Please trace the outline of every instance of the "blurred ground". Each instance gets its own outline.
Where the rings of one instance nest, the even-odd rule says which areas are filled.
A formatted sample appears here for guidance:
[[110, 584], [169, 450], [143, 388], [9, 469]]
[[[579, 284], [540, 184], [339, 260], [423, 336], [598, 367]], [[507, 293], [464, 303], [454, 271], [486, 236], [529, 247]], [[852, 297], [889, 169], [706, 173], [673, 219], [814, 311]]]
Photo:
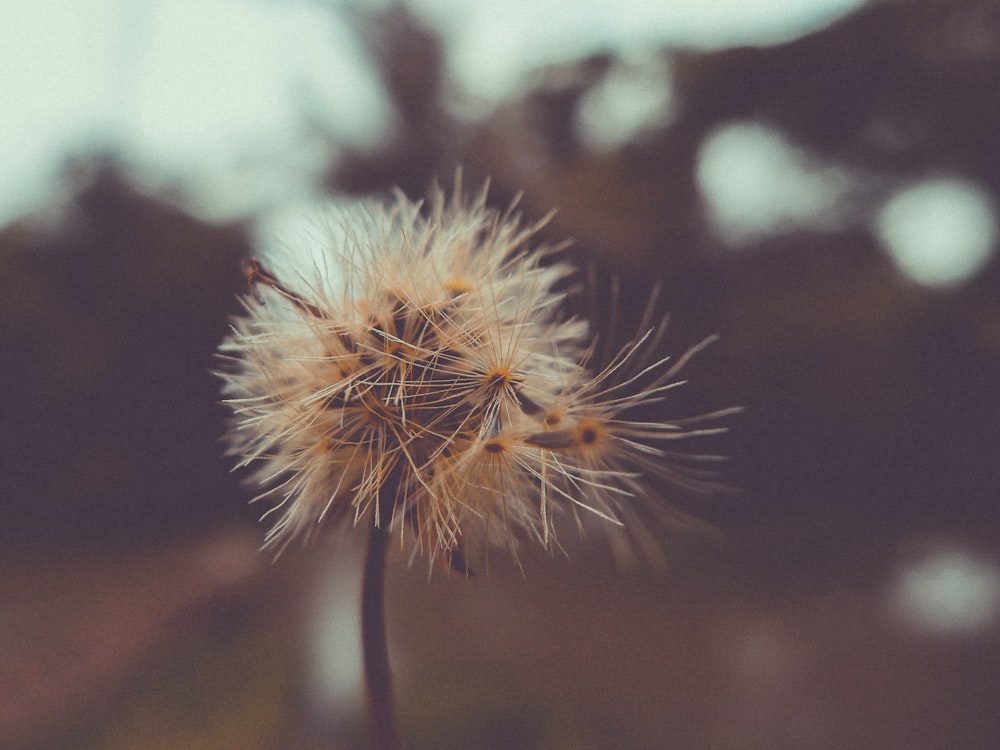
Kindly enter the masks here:
[[[547, 232], [554, 241], [572, 237], [580, 256], [622, 276], [625, 330], [656, 281], [673, 313], [667, 344], [675, 351], [717, 330], [723, 339], [690, 367], [691, 383], [667, 407], [679, 415], [739, 403], [747, 408], [718, 447], [732, 457], [726, 476], [741, 494], [684, 506], [725, 531], [723, 546], [676, 538], [666, 579], [618, 574], [600, 550], [573, 549], [572, 562], [529, 555], [526, 575], [500, 562], [488, 577], [467, 581], [394, 566], [388, 593], [403, 724], [412, 748], [991, 748], [1000, 745], [1000, 396], [1000, 259], [995, 253], [973, 279], [952, 288], [926, 288], [902, 276], [875, 236], [872, 213], [901, 183], [939, 174], [958, 175], [1000, 194], [1000, 4], [963, 2], [877, 2], [826, 30], [783, 45], [714, 52], [667, 50], [677, 104], [672, 115], [613, 148], [597, 149], [580, 136], [579, 107], [619, 64], [612, 52], [545, 72], [483, 123], [453, 117], [443, 102], [447, 73], [434, 33], [397, 7], [369, 27], [371, 54], [394, 98], [402, 126], [382, 149], [332, 159], [327, 182], [333, 195], [381, 193], [396, 184], [415, 197], [463, 164], [468, 186], [490, 176], [499, 206], [523, 189], [526, 215], [560, 209]], [[256, 511], [220, 456], [223, 424], [210, 362], [240, 288], [239, 259], [252, 247], [248, 226], [216, 226], [194, 218], [174, 196], [144, 194], [112, 156], [84, 159], [66, 171], [70, 199], [0, 230], [0, 513], [0, 746], [18, 748], [221, 747], [367, 747], [365, 719], [355, 698], [327, 713], [313, 686], [316, 608], [331, 597], [353, 613], [353, 593], [330, 584], [334, 570], [352, 570], [354, 547], [329, 544], [270, 563], [257, 555]], [[697, 179], [699, 148], [720, 125], [748, 119], [775, 128], [817, 158], [862, 176], [836, 223], [776, 228], [734, 249], [720, 238]]]

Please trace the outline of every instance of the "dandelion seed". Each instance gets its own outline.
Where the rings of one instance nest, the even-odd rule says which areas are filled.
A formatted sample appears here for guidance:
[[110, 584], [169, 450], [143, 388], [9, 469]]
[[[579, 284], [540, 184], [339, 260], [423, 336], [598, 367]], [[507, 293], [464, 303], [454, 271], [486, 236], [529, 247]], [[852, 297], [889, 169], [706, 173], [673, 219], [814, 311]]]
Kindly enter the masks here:
[[642, 411], [666, 397], [684, 360], [649, 359], [657, 334], [645, 332], [601, 369], [592, 370], [592, 330], [586, 322], [561, 313], [576, 269], [556, 256], [556, 248], [530, 246], [541, 224], [522, 226], [516, 214], [487, 208], [485, 189], [466, 202], [458, 188], [450, 201], [436, 190], [426, 208], [399, 195], [388, 209], [374, 202], [340, 217], [341, 232], [330, 232], [311, 269], [251, 260], [246, 268], [251, 289], [220, 353], [225, 400], [235, 417], [229, 440], [239, 466], [249, 468], [274, 521], [265, 543], [279, 551], [295, 539], [307, 539], [326, 523], [367, 524], [415, 539], [414, 549], [463, 567], [468, 539], [517, 552], [523, 538], [557, 547], [555, 516], [568, 512], [582, 527], [587, 516], [642, 538], [640, 506], [655, 505], [644, 480], [654, 476], [684, 487], [703, 488], [711, 477], [697, 466], [714, 457], [686, 457], [664, 447], [676, 439], [714, 433], [723, 428], [699, 425], [729, 412], [717, 412], [691, 421], [643, 421]]

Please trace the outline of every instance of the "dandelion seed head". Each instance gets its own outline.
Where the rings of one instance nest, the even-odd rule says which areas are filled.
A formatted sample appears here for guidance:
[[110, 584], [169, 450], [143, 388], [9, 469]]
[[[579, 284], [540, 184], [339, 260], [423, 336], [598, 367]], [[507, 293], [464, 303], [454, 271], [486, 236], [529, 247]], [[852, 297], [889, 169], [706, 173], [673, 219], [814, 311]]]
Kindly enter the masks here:
[[644, 477], [661, 476], [679, 485], [704, 486], [708, 479], [662, 446], [677, 437], [712, 433], [720, 428], [692, 428], [684, 422], [645, 421], [641, 413], [673, 387], [679, 364], [650, 360], [645, 338], [628, 345], [601, 370], [592, 369], [593, 334], [587, 322], [562, 312], [577, 271], [551, 248], [533, 242], [541, 224], [523, 226], [513, 209], [501, 213], [487, 206], [485, 189], [466, 200], [459, 187], [449, 200], [437, 189], [425, 206], [398, 195], [389, 206], [370, 201], [339, 215], [336, 223], [313, 234], [320, 247], [307, 264], [297, 255], [247, 263], [250, 290], [218, 354], [225, 401], [233, 414], [229, 448], [256, 487], [271, 524], [265, 543], [279, 551], [296, 539], [307, 540], [326, 524], [385, 525], [436, 559], [464, 558], [468, 539], [516, 552], [525, 538], [556, 548], [556, 516], [593, 517], [615, 529], [642, 522], [636, 508], [652, 501]]

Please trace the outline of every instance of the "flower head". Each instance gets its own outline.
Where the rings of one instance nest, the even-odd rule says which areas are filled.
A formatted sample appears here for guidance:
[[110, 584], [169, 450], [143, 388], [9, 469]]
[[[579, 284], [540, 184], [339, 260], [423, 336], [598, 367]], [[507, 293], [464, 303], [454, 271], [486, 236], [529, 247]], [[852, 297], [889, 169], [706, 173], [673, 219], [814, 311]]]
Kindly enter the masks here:
[[329, 232], [308, 270], [248, 263], [251, 292], [242, 302], [245, 310], [220, 348], [226, 401], [235, 416], [229, 444], [272, 505], [267, 514], [276, 516], [266, 542], [280, 549], [297, 537], [307, 538], [325, 523], [346, 520], [412, 532], [419, 548], [464, 569], [463, 549], [470, 538], [514, 550], [525, 535], [548, 547], [556, 545], [554, 519], [562, 511], [601, 518], [611, 528], [623, 527], [649, 492], [642, 480], [650, 474], [697, 485], [702, 478], [665, 445], [681, 437], [720, 431], [718, 427], [699, 429], [686, 422], [643, 421], [642, 412], [678, 383], [675, 376], [683, 362], [647, 361], [648, 334], [627, 346], [600, 371], [589, 368], [593, 346], [589, 324], [562, 312], [575, 270], [548, 248], [529, 245], [540, 225], [522, 227], [516, 215], [487, 208], [485, 190], [466, 203], [458, 189], [450, 202], [435, 190], [427, 211], [399, 194], [389, 209], [373, 202], [341, 216], [340, 232]]

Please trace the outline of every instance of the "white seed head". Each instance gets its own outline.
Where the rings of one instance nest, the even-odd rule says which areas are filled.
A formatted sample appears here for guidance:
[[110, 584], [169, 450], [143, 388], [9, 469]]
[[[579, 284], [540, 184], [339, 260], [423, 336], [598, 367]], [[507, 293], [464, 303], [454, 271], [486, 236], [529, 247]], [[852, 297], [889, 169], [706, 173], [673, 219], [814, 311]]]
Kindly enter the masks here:
[[719, 431], [693, 428], [687, 422], [642, 421], [642, 412], [674, 385], [679, 364], [645, 360], [649, 342], [642, 339], [626, 347], [600, 372], [587, 368], [593, 345], [588, 324], [561, 312], [576, 269], [553, 256], [553, 249], [529, 245], [540, 225], [523, 227], [515, 214], [487, 208], [485, 189], [467, 203], [458, 188], [450, 202], [436, 189], [426, 209], [398, 194], [390, 208], [371, 201], [344, 213], [309, 269], [278, 261], [269, 269], [252, 259], [247, 266], [252, 289], [219, 352], [225, 400], [235, 417], [228, 441], [240, 467], [248, 467], [274, 519], [266, 543], [280, 550], [295, 538], [307, 539], [326, 523], [387, 524], [403, 538], [412, 533], [418, 549], [463, 569], [469, 539], [515, 551], [524, 536], [555, 547], [555, 517], [562, 512], [601, 518], [613, 530], [639, 519], [635, 508], [650, 501], [642, 478], [654, 474], [677, 483], [701, 485], [702, 477], [663, 445], [680, 437]]

